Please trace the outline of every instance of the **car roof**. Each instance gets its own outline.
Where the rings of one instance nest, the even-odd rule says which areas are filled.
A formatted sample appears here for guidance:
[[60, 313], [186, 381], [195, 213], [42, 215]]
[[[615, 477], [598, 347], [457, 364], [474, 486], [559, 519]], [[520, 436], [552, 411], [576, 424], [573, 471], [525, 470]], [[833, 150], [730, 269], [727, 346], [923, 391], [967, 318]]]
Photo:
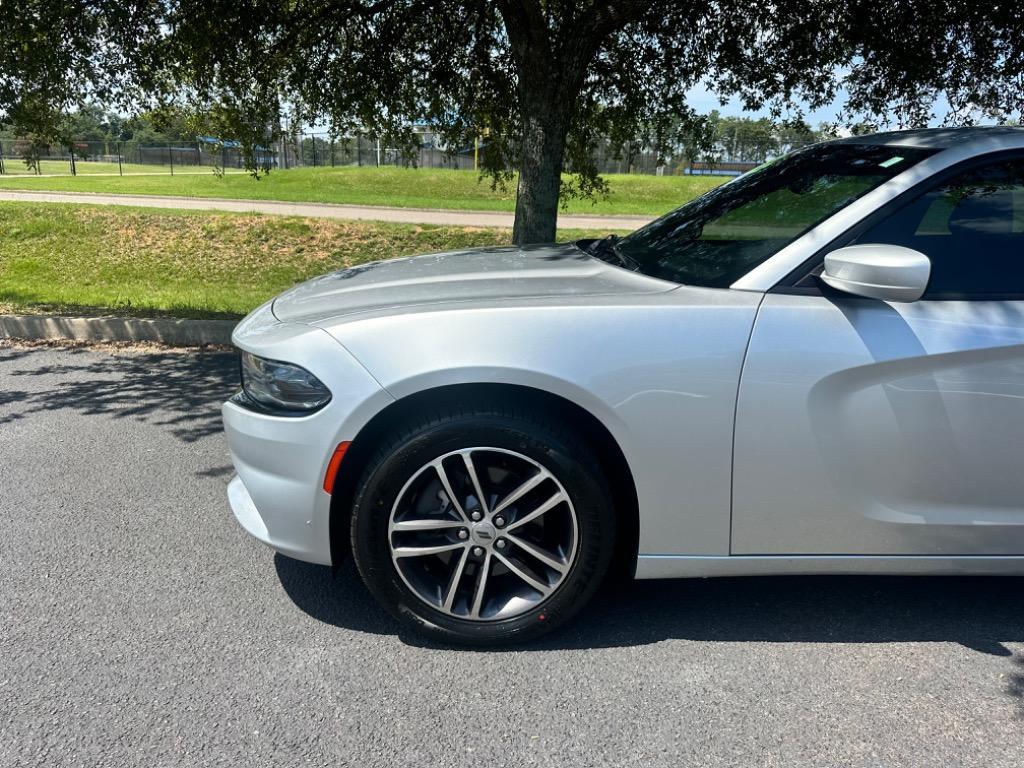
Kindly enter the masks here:
[[1004, 125], [1002, 126], [981, 126], [957, 128], [938, 128], [902, 130], [855, 136], [836, 140], [832, 143], [880, 145], [891, 146], [908, 146], [941, 150], [978, 141], [997, 139], [1011, 139], [1015, 145], [1018, 141], [1024, 144], [1024, 125]]

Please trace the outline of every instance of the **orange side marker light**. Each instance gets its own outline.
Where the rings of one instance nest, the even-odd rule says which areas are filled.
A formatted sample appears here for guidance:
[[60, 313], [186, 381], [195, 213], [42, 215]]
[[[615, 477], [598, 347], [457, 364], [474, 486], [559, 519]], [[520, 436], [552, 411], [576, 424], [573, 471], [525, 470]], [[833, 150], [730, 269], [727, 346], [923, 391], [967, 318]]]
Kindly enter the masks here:
[[350, 441], [346, 441], [338, 444], [329, 462], [323, 484], [323, 489], [326, 493], [331, 494], [335, 483], [335, 479], [346, 452], [350, 445]]

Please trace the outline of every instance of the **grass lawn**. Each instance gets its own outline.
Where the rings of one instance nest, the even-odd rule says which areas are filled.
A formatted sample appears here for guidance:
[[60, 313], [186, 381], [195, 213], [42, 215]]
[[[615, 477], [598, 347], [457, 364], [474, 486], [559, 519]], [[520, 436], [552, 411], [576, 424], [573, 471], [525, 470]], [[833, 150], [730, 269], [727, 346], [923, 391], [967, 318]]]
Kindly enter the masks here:
[[[0, 175], [0, 188], [138, 194], [277, 200], [293, 202], [315, 202], [472, 210], [514, 211], [515, 202], [515, 182], [506, 190], [493, 190], [473, 172], [442, 169], [341, 167], [278, 169], [259, 179], [236, 173], [219, 178], [210, 171], [189, 174], [125, 177], [91, 176], [83, 172], [77, 177], [33, 178], [29, 176]], [[608, 199], [595, 202], [574, 200], [564, 209], [568, 213], [661, 215], [724, 181], [723, 177], [623, 175], [606, 175], [611, 188]]]
[[[51, 312], [186, 317], [237, 317], [297, 282], [325, 272], [378, 259], [484, 245], [507, 244], [512, 236], [509, 229], [442, 227], [194, 211], [0, 202], [0, 312]], [[559, 233], [562, 240], [607, 234], [595, 231], [564, 230]]]

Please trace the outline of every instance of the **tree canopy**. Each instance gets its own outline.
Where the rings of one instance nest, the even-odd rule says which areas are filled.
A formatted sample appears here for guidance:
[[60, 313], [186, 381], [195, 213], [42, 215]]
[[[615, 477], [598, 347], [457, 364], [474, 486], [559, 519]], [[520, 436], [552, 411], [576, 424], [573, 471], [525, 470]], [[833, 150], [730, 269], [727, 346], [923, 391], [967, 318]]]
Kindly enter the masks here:
[[321, 124], [341, 134], [359, 128], [413, 149], [413, 123], [427, 120], [452, 145], [465, 145], [484, 135], [483, 165], [494, 180], [511, 179], [510, 169], [519, 170], [515, 238], [518, 243], [554, 239], [559, 194], [591, 194], [603, 188], [592, 157], [598, 139], [620, 148], [643, 137], [660, 147], [702, 134], [700, 120], [688, 103], [688, 94], [696, 84], [798, 127], [805, 113], [843, 98], [845, 122], [917, 126], [932, 120], [935, 102], [944, 100], [952, 122], [1020, 120], [1024, 103], [1024, 16], [1012, 2], [961, 0], [798, 0], [784, 3], [755, 0], [487, 0], [346, 0], [96, 0], [69, 4], [55, 0], [28, 0], [0, 6], [5, 42], [0, 48], [0, 117], [26, 131], [55, 135], [62, 115], [85, 103], [99, 103], [126, 110], [183, 104], [202, 113], [208, 125], [252, 150], [279, 131], [284, 112], [293, 123]]
[[[95, 104], [85, 104], [63, 116], [53, 128], [54, 138], [65, 138], [71, 141], [132, 141], [149, 144], [160, 144], [193, 139], [202, 125], [197, 125], [193, 115], [179, 110], [165, 110], [158, 113], [145, 111], [126, 116], [114, 111], [105, 110]], [[18, 138], [18, 127], [0, 126], [0, 139]]]

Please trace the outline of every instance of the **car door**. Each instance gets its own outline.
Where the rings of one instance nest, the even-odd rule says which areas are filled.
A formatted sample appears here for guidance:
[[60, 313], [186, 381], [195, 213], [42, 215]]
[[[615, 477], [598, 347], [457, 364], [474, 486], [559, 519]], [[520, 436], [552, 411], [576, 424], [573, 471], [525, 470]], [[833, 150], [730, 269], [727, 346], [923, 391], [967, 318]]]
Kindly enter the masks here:
[[735, 431], [731, 554], [946, 555], [1024, 554], [1024, 157], [1005, 153], [957, 167], [877, 212], [824, 250], [857, 243], [888, 243], [912, 248], [929, 256], [932, 267], [927, 291], [920, 301], [900, 304], [853, 297], [824, 287], [815, 276], [824, 252], [799, 275], [765, 296], [754, 326], [740, 384]]

